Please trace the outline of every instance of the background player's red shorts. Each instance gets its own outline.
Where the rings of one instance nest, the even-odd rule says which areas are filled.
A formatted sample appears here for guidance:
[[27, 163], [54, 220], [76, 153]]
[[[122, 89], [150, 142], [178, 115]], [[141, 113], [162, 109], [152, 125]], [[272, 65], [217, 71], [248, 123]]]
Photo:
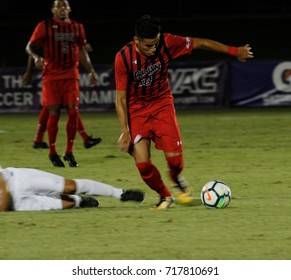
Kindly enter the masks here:
[[42, 92], [42, 105], [44, 106], [57, 105], [65, 105], [69, 104], [77, 106], [79, 105], [79, 81], [74, 79], [69, 79], [65, 80], [61, 80], [49, 81], [43, 83]]
[[176, 116], [176, 112], [173, 105], [168, 105], [157, 110], [136, 116], [131, 120], [130, 127], [132, 143], [133, 144], [137, 143], [140, 139], [145, 138], [151, 139], [155, 143], [155, 147], [160, 150], [167, 152], [183, 152], [182, 140]]

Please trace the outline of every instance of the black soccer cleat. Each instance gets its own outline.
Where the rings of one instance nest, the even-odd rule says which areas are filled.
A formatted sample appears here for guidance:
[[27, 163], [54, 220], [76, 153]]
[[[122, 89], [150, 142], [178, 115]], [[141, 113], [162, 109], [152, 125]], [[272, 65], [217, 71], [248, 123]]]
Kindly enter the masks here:
[[131, 201], [142, 202], [144, 199], [144, 193], [138, 190], [124, 190], [121, 196], [120, 200], [123, 201]]
[[84, 146], [87, 150], [88, 149], [100, 143], [103, 140], [100, 138], [94, 138], [91, 136], [89, 136], [87, 140], [84, 144]]
[[81, 198], [80, 207], [83, 208], [98, 207], [99, 205], [99, 201], [96, 199], [90, 196], [80, 196]]
[[78, 167], [78, 164], [75, 159], [73, 153], [68, 153], [70, 154], [65, 154], [63, 155], [63, 159], [68, 162], [70, 167]]
[[48, 149], [49, 147], [47, 143], [45, 142], [38, 142], [34, 141], [33, 144], [32, 148], [33, 147], [35, 149]]
[[55, 155], [49, 156], [49, 158], [50, 160], [55, 167], [65, 167], [64, 163], [63, 163], [58, 154], [53, 154]]

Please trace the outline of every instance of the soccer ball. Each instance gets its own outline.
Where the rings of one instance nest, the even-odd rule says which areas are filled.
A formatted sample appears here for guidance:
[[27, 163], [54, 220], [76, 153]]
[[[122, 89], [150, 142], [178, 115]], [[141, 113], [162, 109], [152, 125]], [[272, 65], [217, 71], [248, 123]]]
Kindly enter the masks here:
[[208, 208], [226, 208], [229, 204], [231, 200], [231, 191], [229, 187], [226, 183], [216, 180], [214, 180], [209, 182], [204, 185], [201, 191], [201, 200], [204, 205]]

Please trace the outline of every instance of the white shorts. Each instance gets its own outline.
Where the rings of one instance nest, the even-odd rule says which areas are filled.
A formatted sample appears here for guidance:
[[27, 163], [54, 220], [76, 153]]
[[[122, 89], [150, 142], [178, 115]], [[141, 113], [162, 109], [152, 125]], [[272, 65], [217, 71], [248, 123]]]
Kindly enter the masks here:
[[61, 176], [43, 171], [35, 169], [27, 168], [14, 168], [10, 167], [5, 169], [3, 173], [8, 189], [13, 201], [14, 210], [19, 211], [53, 210], [63, 209], [62, 205], [62, 201], [60, 197], [64, 190], [64, 186], [65, 178]]

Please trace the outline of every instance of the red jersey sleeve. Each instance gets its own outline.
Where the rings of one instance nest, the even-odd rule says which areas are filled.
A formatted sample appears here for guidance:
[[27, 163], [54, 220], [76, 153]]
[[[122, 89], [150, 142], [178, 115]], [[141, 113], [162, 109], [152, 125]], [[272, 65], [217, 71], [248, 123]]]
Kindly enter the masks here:
[[43, 44], [46, 32], [45, 29], [45, 25], [44, 21], [40, 22], [39, 22], [35, 28], [32, 35], [31, 36], [29, 40], [29, 42], [39, 46], [42, 47], [43, 47]]
[[166, 46], [168, 47], [173, 59], [174, 59], [180, 56], [188, 54], [188, 55], [192, 53], [193, 47], [193, 38], [189, 37], [186, 37], [175, 35], [168, 33], [164, 33], [164, 38]]
[[80, 35], [79, 40], [78, 44], [79, 42], [79, 46], [85, 46], [85, 45], [87, 42], [86, 36], [85, 29], [83, 25], [84, 24], [79, 23], [80, 29]]

